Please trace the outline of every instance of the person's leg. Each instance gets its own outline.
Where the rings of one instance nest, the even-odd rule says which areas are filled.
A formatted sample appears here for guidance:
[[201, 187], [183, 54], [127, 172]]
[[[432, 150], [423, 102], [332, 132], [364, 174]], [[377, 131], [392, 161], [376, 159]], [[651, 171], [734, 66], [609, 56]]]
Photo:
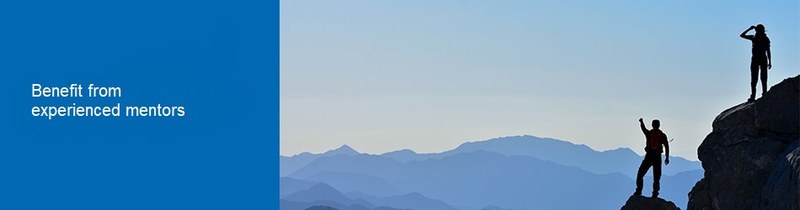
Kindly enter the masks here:
[[755, 59], [753, 59], [752, 58], [750, 67], [751, 73], [751, 84], [750, 82], [751, 90], [751, 94], [749, 99], [747, 100], [754, 100], [755, 98], [756, 89], [756, 85], [758, 81], [758, 64], [757, 64]]
[[762, 89], [762, 98], [767, 89], [767, 82], [768, 70], [767, 66], [766, 61], [762, 61], [760, 65], [760, 69]]
[[653, 176], [654, 180], [653, 185], [653, 197], [657, 197], [659, 194], [660, 187], [661, 169], [661, 154], [657, 154], [652, 158], [654, 160], [651, 162], [653, 165]]
[[643, 178], [650, 166], [650, 162], [647, 157], [647, 155], [645, 155], [645, 157], [640, 165], [637, 173], [636, 182], [636, 189], [634, 195], [641, 195], [641, 193], [643, 186]]

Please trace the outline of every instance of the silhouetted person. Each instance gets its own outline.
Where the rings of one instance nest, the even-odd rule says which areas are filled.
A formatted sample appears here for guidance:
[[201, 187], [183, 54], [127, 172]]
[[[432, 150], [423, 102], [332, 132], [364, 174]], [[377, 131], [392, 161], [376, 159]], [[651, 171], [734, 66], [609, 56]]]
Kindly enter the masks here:
[[665, 165], [669, 165], [669, 147], [666, 135], [659, 129], [660, 125], [660, 121], [655, 118], [652, 122], [653, 130], [648, 130], [645, 126], [641, 117], [639, 120], [641, 129], [646, 138], [645, 156], [638, 170], [636, 181], [636, 190], [634, 195], [641, 196], [644, 176], [651, 166], [653, 167], [653, 176], [654, 180], [653, 185], [653, 192], [652, 197], [657, 197], [660, 189], [661, 165], [662, 144], [666, 151]]
[[[750, 67], [751, 73], [751, 94], [748, 100], [749, 102], [755, 100], [756, 86], [758, 79], [759, 71], [760, 71], [762, 90], [762, 97], [767, 90], [767, 74], [768, 69], [771, 69], [771, 60], [770, 41], [765, 32], [765, 28], [761, 23], [755, 26], [751, 26], [739, 35], [741, 37], [752, 41], [752, 54]], [[748, 32], [754, 28], [756, 32], [755, 35], [747, 35]]]

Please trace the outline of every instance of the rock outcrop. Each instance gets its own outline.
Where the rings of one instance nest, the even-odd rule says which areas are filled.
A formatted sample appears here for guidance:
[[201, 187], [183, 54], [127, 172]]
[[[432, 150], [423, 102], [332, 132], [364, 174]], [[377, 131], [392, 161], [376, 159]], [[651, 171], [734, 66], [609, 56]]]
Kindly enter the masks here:
[[798, 184], [800, 180], [800, 149], [798, 148], [800, 124], [800, 75], [787, 79], [774, 86], [762, 97], [756, 101], [740, 104], [722, 112], [713, 122], [713, 130], [704, 140], [698, 149], [698, 156], [705, 170], [704, 177], [697, 183], [689, 194], [688, 209], [800, 209], [800, 194]]
[[627, 200], [625, 205], [620, 210], [679, 210], [679, 208], [672, 202], [659, 198], [646, 197], [634, 195]]

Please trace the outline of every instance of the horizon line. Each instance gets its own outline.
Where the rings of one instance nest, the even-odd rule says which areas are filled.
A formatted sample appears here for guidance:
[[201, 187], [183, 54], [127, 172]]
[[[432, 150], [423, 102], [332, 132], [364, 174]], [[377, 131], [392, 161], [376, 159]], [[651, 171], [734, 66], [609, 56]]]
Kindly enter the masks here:
[[[559, 141], [569, 143], [576, 146], [584, 146], [596, 152], [604, 152], [613, 151], [621, 149], [627, 149], [629, 150], [638, 156], [643, 156], [630, 147], [621, 146], [613, 149], [603, 150], [598, 150], [588, 145], [584, 144], [579, 144], [571, 141], [549, 137], [542, 137], [534, 135], [528, 134], [522, 134], [520, 135], [512, 135], [496, 137], [482, 140], [472, 141], [466, 141], [459, 144], [455, 147], [451, 149], [436, 152], [432, 152], [420, 153], [412, 149], [408, 148], [397, 149], [385, 152], [379, 153], [372, 153], [359, 151], [348, 144], [341, 144], [340, 146], [320, 152], [315, 153], [309, 151], [305, 151], [288, 155], [279, 154], [280, 157], [294, 157], [303, 154], [319, 155], [338, 150], [346, 147], [354, 151], [359, 154], [372, 155], [381, 155], [389, 153], [407, 150], [419, 155], [432, 154], [439, 154], [455, 150], [465, 144], [472, 143], [483, 142], [495, 140], [499, 140], [504, 138], [523, 137], [533, 137], [538, 139], [547, 140]], [[679, 157], [691, 161], [700, 162], [699, 160], [695, 160], [684, 157], [679, 155], [674, 154], [670, 157]]]

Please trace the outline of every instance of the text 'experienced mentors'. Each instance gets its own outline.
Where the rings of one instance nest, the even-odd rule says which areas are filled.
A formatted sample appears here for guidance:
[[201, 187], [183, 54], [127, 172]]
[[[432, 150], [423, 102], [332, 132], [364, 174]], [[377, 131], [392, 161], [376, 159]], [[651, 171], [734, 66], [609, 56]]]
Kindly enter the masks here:
[[[74, 101], [68, 105], [36, 105], [31, 108], [31, 114], [35, 117], [45, 117], [50, 120], [56, 117], [118, 117], [122, 116], [131, 117], [182, 117], [186, 115], [185, 106], [170, 106], [159, 103], [155, 105], [145, 106], [122, 106], [121, 103], [110, 103], [113, 105], [78, 105]], [[82, 84], [71, 84], [67, 86], [44, 86], [37, 83], [32, 84], [31, 94], [32, 98], [84, 98], [84, 96], [91, 98], [122, 98], [122, 87], [115, 87], [97, 86], [94, 84], [89, 84], [85, 92]]]

